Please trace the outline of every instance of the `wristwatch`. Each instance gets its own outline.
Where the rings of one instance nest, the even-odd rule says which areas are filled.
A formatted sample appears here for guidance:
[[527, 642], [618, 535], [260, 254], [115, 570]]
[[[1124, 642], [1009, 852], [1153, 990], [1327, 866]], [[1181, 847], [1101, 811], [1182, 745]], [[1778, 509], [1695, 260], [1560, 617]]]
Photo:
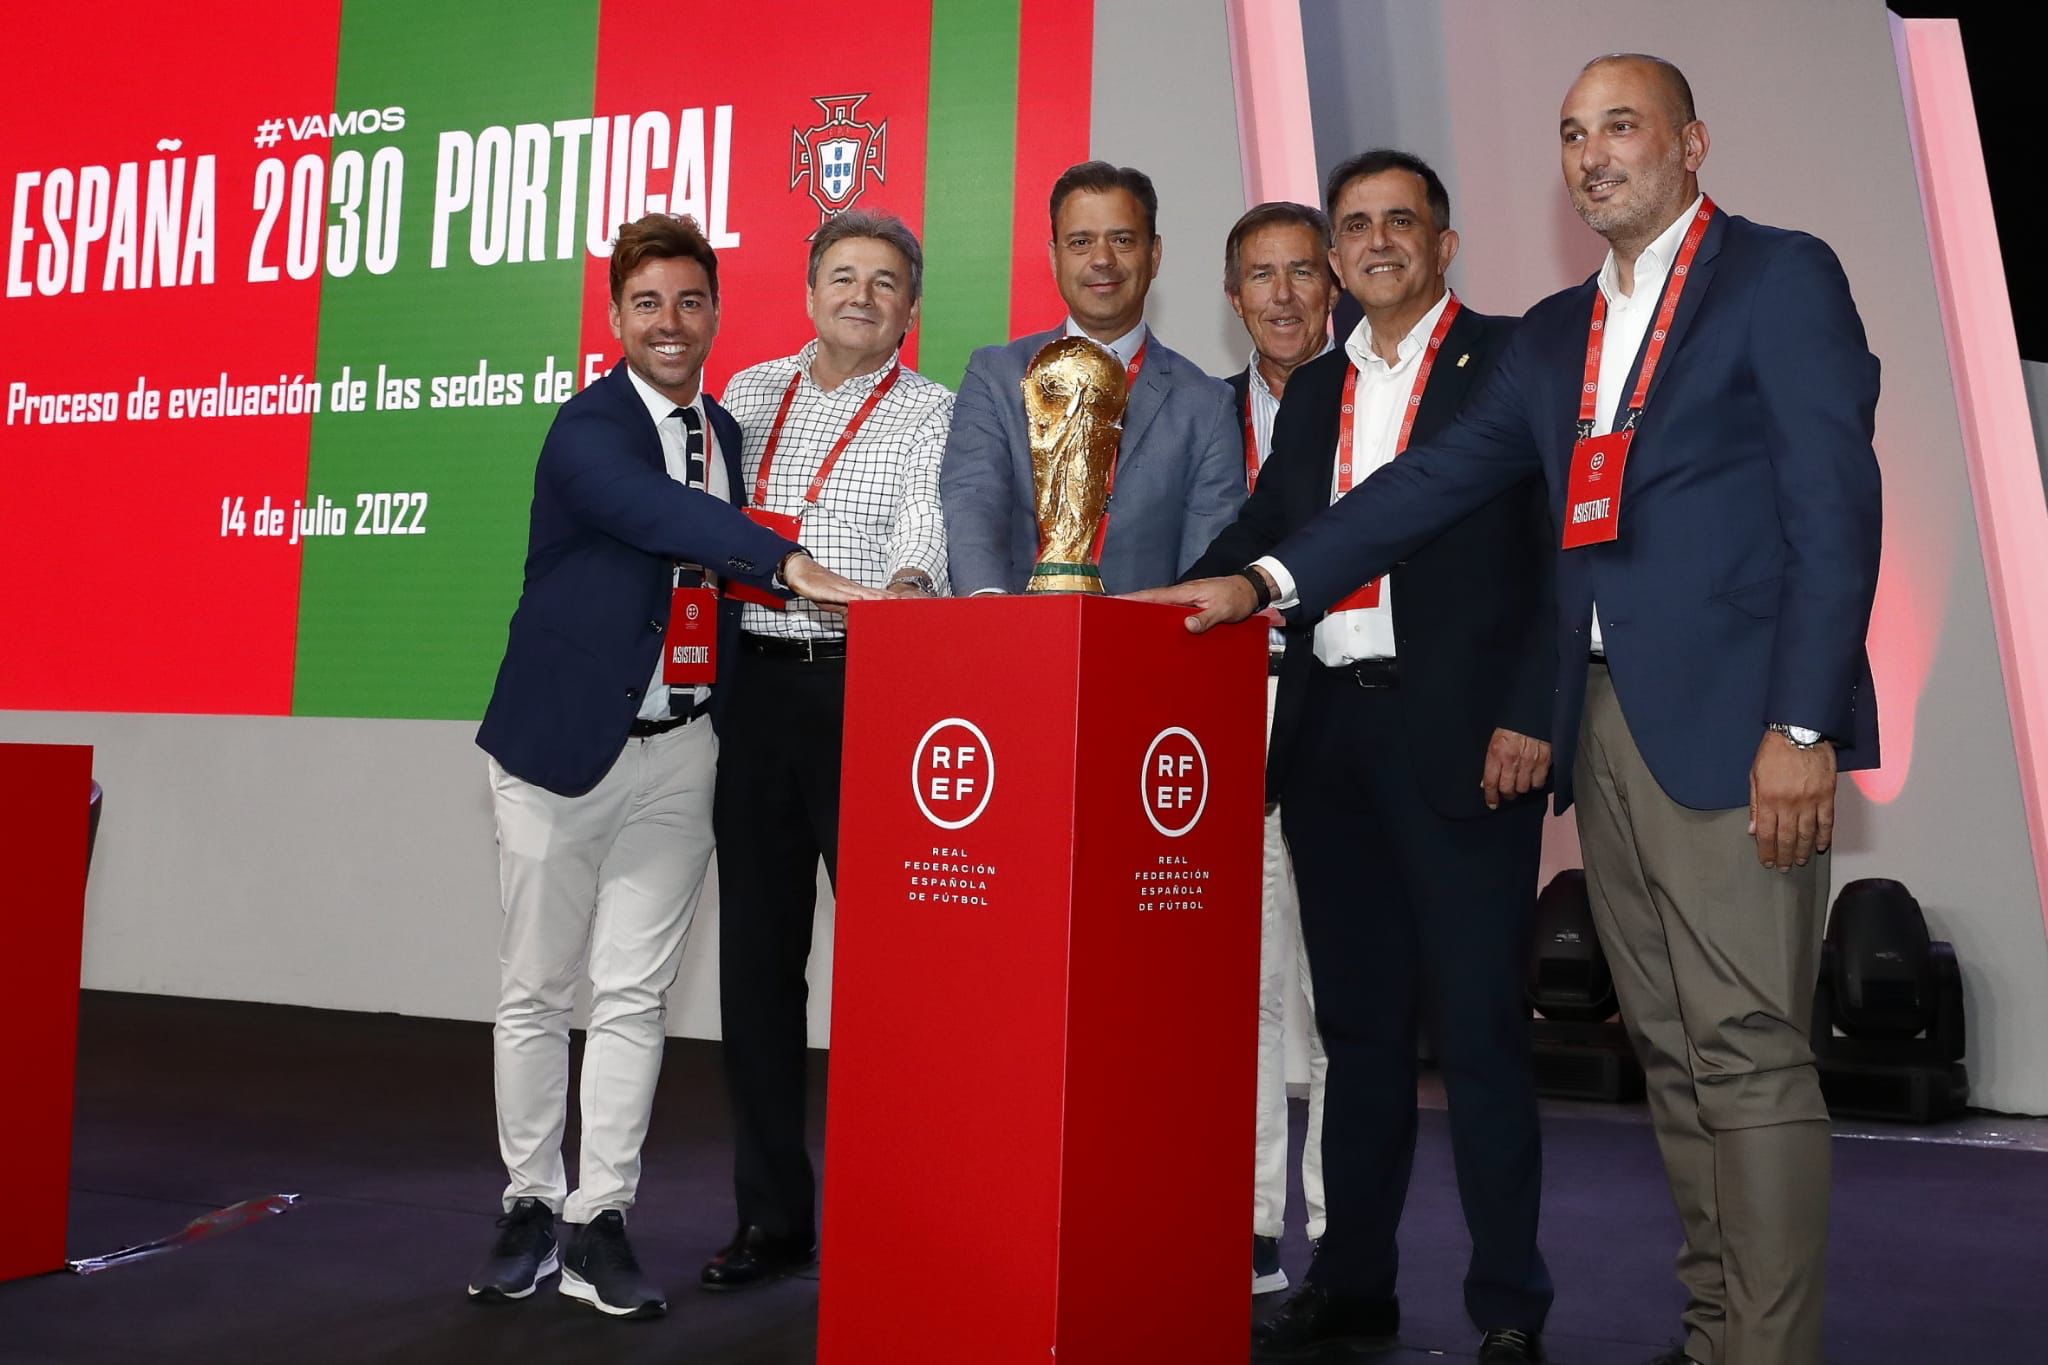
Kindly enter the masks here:
[[1779, 723], [1769, 723], [1766, 727], [1768, 731], [1780, 734], [1795, 748], [1801, 750], [1809, 750], [1819, 745], [1823, 738], [1819, 731], [1810, 728]]
[[908, 584], [913, 586], [924, 596], [935, 596], [935, 585], [930, 575], [921, 570], [913, 569], [900, 570], [890, 579], [889, 586], [893, 587], [899, 584]]

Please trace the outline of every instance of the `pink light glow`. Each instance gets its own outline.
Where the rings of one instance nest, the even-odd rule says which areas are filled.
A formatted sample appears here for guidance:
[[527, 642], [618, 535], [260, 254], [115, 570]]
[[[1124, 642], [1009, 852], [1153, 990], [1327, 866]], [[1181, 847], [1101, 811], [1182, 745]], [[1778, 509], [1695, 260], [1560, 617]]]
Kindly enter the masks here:
[[1281, 199], [1317, 205], [1319, 194], [1299, 0], [1228, 0], [1227, 14], [1246, 205]]
[[1954, 20], [1894, 20], [1922, 199], [1985, 566], [2044, 921], [2048, 919], [2048, 691], [2048, 596], [2025, 588], [2048, 579], [2048, 518], [1959, 27]]

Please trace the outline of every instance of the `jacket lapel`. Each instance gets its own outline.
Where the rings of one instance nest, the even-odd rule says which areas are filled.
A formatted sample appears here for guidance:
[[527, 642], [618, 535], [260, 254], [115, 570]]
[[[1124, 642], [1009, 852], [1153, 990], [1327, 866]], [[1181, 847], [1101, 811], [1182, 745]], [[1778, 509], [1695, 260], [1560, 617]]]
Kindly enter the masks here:
[[1462, 310], [1446, 333], [1422, 397], [1409, 443], [1414, 445], [1445, 424], [1457, 413], [1477, 371], [1472, 360], [1478, 338], [1478, 325], [1466, 310]]
[[1123, 419], [1119, 450], [1120, 465], [1135, 457], [1145, 432], [1162, 407], [1174, 358], [1163, 346], [1152, 346], [1157, 337], [1147, 332], [1145, 364], [1128, 399]]
[[[1714, 277], [1716, 261], [1725, 238], [1728, 215], [1716, 208], [1686, 276], [1678, 306], [1664, 343], [1664, 351], [1645, 400], [1645, 412], [1653, 410], [1654, 400], [1665, 381]], [[1654, 330], [1654, 324], [1646, 332], [1625, 381], [1621, 399], [1616, 408], [1616, 422], [1621, 421], [1641, 370]], [[1679, 281], [1676, 273], [1667, 273], [1665, 294]]]

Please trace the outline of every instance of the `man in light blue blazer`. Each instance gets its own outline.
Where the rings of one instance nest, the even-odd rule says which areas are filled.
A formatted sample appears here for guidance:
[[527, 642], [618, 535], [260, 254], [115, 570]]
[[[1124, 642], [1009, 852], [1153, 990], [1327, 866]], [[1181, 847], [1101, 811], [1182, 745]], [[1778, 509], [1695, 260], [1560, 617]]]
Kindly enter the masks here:
[[1229, 387], [1161, 343], [1144, 323], [1144, 303], [1161, 258], [1156, 191], [1145, 173], [1093, 160], [1068, 168], [1052, 188], [1050, 262], [1069, 315], [1062, 327], [975, 351], [962, 381], [942, 465], [941, 486], [954, 590], [961, 594], [1022, 591], [1039, 552], [1029, 447], [1020, 381], [1036, 352], [1062, 335], [1086, 335], [1110, 349], [1132, 377], [1100, 563], [1105, 590], [1114, 593], [1174, 582], [1233, 518], [1245, 497], [1243, 438]]

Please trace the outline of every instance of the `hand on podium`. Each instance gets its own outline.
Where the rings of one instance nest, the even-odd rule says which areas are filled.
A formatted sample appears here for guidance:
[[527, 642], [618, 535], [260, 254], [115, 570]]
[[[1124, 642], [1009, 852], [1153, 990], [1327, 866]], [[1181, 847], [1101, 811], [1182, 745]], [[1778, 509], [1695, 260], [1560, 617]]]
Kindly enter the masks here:
[[1195, 608], [1184, 624], [1190, 632], [1200, 634], [1213, 626], [1246, 620], [1267, 606], [1275, 594], [1275, 585], [1263, 569], [1254, 567], [1248, 572], [1257, 574], [1266, 587], [1261, 595], [1243, 574], [1196, 580], [1171, 586], [1144, 590], [1124, 595], [1129, 599]]
[[831, 614], [843, 615], [847, 604], [854, 601], [881, 600], [890, 596], [885, 591], [868, 587], [825, 568], [805, 552], [798, 551], [789, 555], [779, 569], [779, 575], [794, 593]]

